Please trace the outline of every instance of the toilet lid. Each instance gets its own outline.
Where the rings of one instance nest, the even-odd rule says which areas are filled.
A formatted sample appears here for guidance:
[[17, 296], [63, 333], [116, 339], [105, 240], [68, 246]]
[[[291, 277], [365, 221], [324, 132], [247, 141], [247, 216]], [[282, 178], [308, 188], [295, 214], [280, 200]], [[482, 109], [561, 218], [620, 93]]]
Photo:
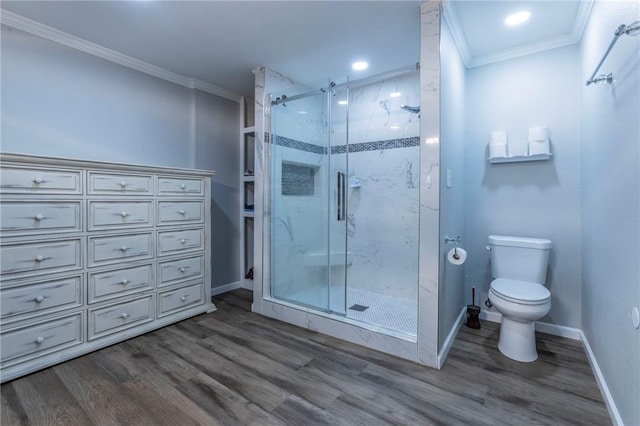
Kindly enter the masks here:
[[542, 285], [537, 283], [513, 280], [505, 279], [495, 279], [491, 284], [491, 289], [496, 295], [508, 300], [518, 303], [530, 304], [543, 303], [549, 300], [551, 296], [549, 290]]

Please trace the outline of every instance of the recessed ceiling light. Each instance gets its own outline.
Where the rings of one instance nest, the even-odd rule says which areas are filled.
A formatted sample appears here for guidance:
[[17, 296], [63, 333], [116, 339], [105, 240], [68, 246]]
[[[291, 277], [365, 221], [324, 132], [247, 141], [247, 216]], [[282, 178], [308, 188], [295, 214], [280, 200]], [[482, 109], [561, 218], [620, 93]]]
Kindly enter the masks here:
[[348, 104], [347, 100], [341, 100], [337, 102], [339, 103], [337, 104], [342, 105], [346, 105]]
[[309, 113], [306, 111], [301, 110], [297, 112], [299, 113], [297, 114], [305, 115]]
[[522, 11], [510, 15], [504, 20], [505, 24], [509, 26], [513, 26], [521, 24], [528, 20], [530, 17], [530, 12], [528, 11]]
[[389, 129], [391, 129], [395, 130], [400, 128], [400, 126], [398, 125], [393, 125], [389, 127], [391, 128]]
[[359, 61], [352, 64], [352, 69], [358, 71], [364, 70], [368, 68], [368, 63], [364, 61]]
[[393, 92], [388, 95], [392, 98], [400, 97], [403, 94], [400, 92]]

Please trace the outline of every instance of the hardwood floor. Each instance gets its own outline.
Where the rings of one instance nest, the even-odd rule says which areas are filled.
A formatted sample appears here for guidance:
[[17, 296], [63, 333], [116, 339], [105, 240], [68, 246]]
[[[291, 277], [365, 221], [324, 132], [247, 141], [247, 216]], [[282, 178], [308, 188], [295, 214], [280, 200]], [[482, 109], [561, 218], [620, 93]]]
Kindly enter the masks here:
[[538, 333], [539, 361], [523, 365], [502, 356], [497, 349], [498, 326], [484, 321], [482, 330], [461, 329], [442, 370], [438, 371], [336, 339], [250, 313], [250, 291], [237, 290], [217, 297], [218, 312], [199, 316], [15, 380], [1, 386], [1, 424], [113, 425], [118, 424], [157, 425], [400, 425], [607, 425], [610, 420], [580, 342]]

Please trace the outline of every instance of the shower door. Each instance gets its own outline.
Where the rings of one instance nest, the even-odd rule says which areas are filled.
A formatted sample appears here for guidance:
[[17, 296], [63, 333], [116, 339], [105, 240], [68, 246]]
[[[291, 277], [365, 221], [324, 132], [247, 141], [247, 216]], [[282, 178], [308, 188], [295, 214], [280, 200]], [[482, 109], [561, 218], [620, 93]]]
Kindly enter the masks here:
[[347, 138], [344, 131], [336, 131], [332, 123], [340, 110], [333, 110], [338, 98], [328, 82], [324, 88], [305, 94], [289, 93], [272, 98], [270, 144], [270, 201], [271, 209], [270, 232], [270, 292], [272, 297], [292, 303], [323, 311], [344, 314], [346, 299], [346, 193], [347, 183], [346, 154], [335, 159], [332, 150], [340, 138]]
[[345, 317], [403, 337], [415, 338], [417, 331], [419, 182], [419, 76], [415, 68], [407, 68], [384, 77], [374, 77], [336, 85], [326, 82], [314, 90], [306, 88], [307, 93], [279, 93], [272, 98], [270, 143], [270, 244], [270, 297]]

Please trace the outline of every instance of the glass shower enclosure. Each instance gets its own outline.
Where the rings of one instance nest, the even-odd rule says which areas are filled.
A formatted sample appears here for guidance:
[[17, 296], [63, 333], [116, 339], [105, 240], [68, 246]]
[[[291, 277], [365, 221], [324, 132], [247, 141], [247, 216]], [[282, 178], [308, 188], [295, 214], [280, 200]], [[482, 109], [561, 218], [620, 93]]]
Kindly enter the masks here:
[[363, 324], [385, 333], [415, 339], [417, 326], [419, 175], [419, 78], [415, 66], [364, 80], [337, 84], [330, 81], [271, 95], [270, 151], [269, 164], [271, 185], [268, 194], [270, 207], [269, 240], [270, 244], [269, 269], [270, 294], [273, 299]]

